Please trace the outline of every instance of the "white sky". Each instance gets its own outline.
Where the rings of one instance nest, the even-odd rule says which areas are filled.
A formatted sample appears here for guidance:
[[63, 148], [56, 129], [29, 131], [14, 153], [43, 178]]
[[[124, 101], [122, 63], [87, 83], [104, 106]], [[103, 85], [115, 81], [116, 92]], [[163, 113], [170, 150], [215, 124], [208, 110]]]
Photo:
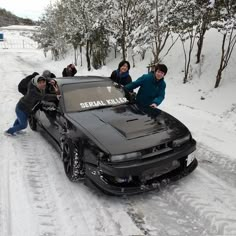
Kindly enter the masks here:
[[1, 0], [0, 3], [0, 8], [3, 8], [7, 10], [20, 17], [29, 18], [35, 20], [36, 20], [43, 14], [45, 7], [46, 7], [51, 3], [55, 2], [55, 0], [20, 0], [22, 1], [16, 0]]

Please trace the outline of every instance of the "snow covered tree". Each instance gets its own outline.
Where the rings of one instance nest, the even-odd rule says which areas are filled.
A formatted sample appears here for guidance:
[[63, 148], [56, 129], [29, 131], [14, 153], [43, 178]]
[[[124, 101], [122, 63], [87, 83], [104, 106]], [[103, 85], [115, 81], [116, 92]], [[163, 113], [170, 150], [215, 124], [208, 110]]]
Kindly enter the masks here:
[[127, 45], [131, 50], [132, 55], [133, 67], [135, 67], [135, 58], [134, 60], [135, 55], [139, 54], [140, 55], [142, 60], [144, 59], [146, 51], [150, 46], [149, 35], [150, 33], [148, 29], [147, 25], [149, 21], [148, 17], [149, 13], [152, 9], [152, 8], [151, 4], [153, 0], [148, 0], [141, 2], [138, 7], [137, 12], [135, 19], [133, 19], [133, 28], [130, 33], [127, 37]]
[[[65, 19], [66, 23], [66, 29], [65, 29], [67, 37], [71, 43], [75, 46], [81, 45], [85, 45], [86, 49], [86, 57], [88, 70], [91, 70], [91, 57], [95, 56], [97, 58], [99, 54], [102, 58], [98, 60], [97, 59], [94, 61], [100, 62], [104, 62], [104, 54], [106, 57], [107, 47], [106, 30], [106, 21], [108, 21], [108, 18], [104, 16], [104, 12], [109, 5], [109, 2], [106, 0], [101, 1], [97, 0], [92, 1], [88, 0], [69, 0], [67, 1], [63, 0], [63, 4], [67, 7], [67, 15]], [[101, 66], [96, 64], [95, 68]], [[99, 39], [99, 41], [94, 41]]]
[[131, 45], [132, 39], [132, 33], [135, 29], [137, 27], [141, 24], [141, 21], [146, 21], [145, 17], [146, 1], [140, 0], [115, 0], [117, 1], [109, 0], [112, 5], [112, 16], [110, 19], [110, 24], [111, 30], [113, 33], [113, 37], [116, 41], [114, 43], [118, 45], [121, 49], [122, 54], [122, 58], [125, 60], [127, 58], [128, 54], [128, 49]]
[[63, 29], [63, 19], [61, 19], [57, 13], [58, 13], [58, 11], [56, 7], [48, 7], [45, 12], [45, 13], [41, 19], [40, 22], [38, 30], [33, 36], [34, 40], [39, 43], [41, 49], [42, 48], [43, 48], [45, 52], [51, 50], [53, 58], [53, 59], [58, 60], [60, 56], [64, 54], [66, 50], [65, 47], [66, 47], [66, 43], [62, 35]]
[[214, 2], [213, 0], [197, 0], [196, 3], [200, 11], [200, 16], [199, 23], [196, 29], [197, 31], [197, 35], [198, 39], [197, 44], [197, 52], [196, 57], [197, 55], [197, 59], [196, 63], [198, 64], [200, 62], [201, 58], [202, 50], [203, 46], [204, 38], [206, 31], [210, 28], [210, 24], [213, 19], [212, 17], [212, 13]]
[[236, 36], [235, 32], [236, 26], [236, 1], [234, 0], [216, 0], [215, 3], [214, 9], [215, 13], [215, 20], [216, 21], [212, 22], [212, 27], [217, 29], [222, 35], [221, 57], [220, 61], [220, 65], [217, 72], [215, 86], [213, 87], [217, 88], [220, 84], [222, 78], [222, 74], [225, 69], [227, 66], [232, 54], [232, 52], [235, 46], [236, 42]]
[[[199, 24], [200, 14], [200, 10], [197, 5], [195, 0], [190, 0], [192, 1], [186, 0], [173, 0], [173, 4], [176, 6], [169, 12], [169, 23], [172, 27], [172, 31], [178, 33], [181, 40], [182, 45], [184, 53], [184, 74], [183, 83], [186, 83], [188, 80], [189, 73], [192, 53], [197, 34], [197, 30], [196, 29]], [[187, 47], [186, 45], [188, 45], [188, 49]]]
[[[169, 14], [173, 8], [174, 6], [173, 1], [167, 0], [151, 0], [151, 10], [149, 13], [148, 18], [146, 23], [147, 29], [149, 33], [147, 36], [148, 36], [148, 40], [151, 46], [152, 51], [153, 55], [153, 63], [155, 64], [162, 60], [163, 60], [164, 54], [162, 58], [160, 57], [161, 53], [165, 47], [167, 42], [167, 41], [171, 35], [171, 28], [169, 23], [170, 18], [168, 18]], [[168, 46], [168, 50], [165, 51], [168, 53], [170, 49], [176, 41], [178, 37], [176, 39], [172, 40], [172, 43]]]
[[92, 52], [92, 64], [95, 69], [98, 69], [104, 65], [105, 65], [105, 60], [108, 54], [109, 42], [107, 35], [107, 31], [100, 21], [97, 21], [97, 23], [93, 25], [91, 37], [92, 39], [92, 46], [91, 44]]

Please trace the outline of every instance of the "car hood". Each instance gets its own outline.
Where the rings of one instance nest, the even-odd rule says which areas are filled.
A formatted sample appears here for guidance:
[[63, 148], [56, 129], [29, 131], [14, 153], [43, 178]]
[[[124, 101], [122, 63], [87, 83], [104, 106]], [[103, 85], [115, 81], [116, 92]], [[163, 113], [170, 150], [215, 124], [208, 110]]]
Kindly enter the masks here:
[[160, 110], [154, 114], [147, 114], [143, 113], [131, 106], [123, 105], [124, 106], [106, 108], [67, 114], [69, 120], [75, 125], [83, 129], [86, 136], [101, 148], [110, 153], [113, 154], [127, 153], [143, 149], [164, 143], [186, 134], [190, 131], [179, 121], [167, 113]]

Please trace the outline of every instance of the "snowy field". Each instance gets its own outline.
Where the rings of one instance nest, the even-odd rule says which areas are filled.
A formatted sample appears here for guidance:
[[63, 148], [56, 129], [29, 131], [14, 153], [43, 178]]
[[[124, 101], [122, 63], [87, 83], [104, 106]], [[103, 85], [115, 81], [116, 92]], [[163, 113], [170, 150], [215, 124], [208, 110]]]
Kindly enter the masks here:
[[[183, 122], [191, 131], [198, 143], [196, 154], [199, 164], [198, 168], [190, 175], [181, 180], [162, 187], [157, 191], [129, 197], [110, 197], [87, 187], [82, 183], [71, 183], [64, 174], [64, 170], [58, 154], [39, 134], [27, 128], [26, 133], [12, 137], [7, 137], [2, 134], [13, 122], [15, 118], [14, 108], [20, 96], [17, 90], [17, 85], [22, 78], [35, 71], [40, 73], [47, 68], [60, 77], [65, 66], [73, 61], [73, 56], [69, 55], [63, 60], [56, 62], [52, 61], [49, 55], [46, 59], [42, 51], [35, 49], [0, 49], [0, 77], [2, 83], [0, 87], [0, 174], [0, 236], [109, 236], [132, 236], [136, 235], [171, 236], [236, 236], [236, 156], [234, 148], [236, 141], [236, 52], [234, 52], [228, 68], [224, 74], [224, 78], [219, 88], [214, 90], [215, 77], [219, 62], [221, 38], [214, 32], [208, 32], [203, 51], [203, 64], [197, 66], [192, 62], [192, 72], [193, 78], [188, 84], [182, 85], [183, 74], [182, 70], [183, 64], [181, 47], [177, 43], [165, 61], [170, 70], [165, 78], [167, 85], [166, 98], [160, 108], [175, 116]], [[117, 68], [120, 58], [116, 59], [110, 58], [108, 64], [100, 70], [88, 72], [92, 74], [109, 76], [113, 70]], [[146, 67], [150, 59], [141, 62], [137, 59], [136, 68], [131, 68], [130, 74], [134, 80], [147, 71]], [[19, 29], [10, 31], [4, 30], [6, 40], [20, 39], [30, 40], [20, 35]], [[88, 74], [85, 67], [78, 66], [78, 75]]]

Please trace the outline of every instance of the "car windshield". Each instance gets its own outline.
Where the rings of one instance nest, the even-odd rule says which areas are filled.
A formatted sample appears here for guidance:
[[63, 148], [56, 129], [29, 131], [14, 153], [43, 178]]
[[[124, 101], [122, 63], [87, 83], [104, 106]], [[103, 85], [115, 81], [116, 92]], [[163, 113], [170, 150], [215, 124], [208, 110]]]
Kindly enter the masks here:
[[94, 84], [88, 83], [81, 84], [68, 84], [63, 86], [63, 93], [65, 108], [66, 112], [73, 112], [82, 111], [100, 108], [110, 106], [115, 106], [126, 103], [127, 101], [122, 92], [122, 90], [117, 88], [110, 84], [104, 83], [92, 83]]

